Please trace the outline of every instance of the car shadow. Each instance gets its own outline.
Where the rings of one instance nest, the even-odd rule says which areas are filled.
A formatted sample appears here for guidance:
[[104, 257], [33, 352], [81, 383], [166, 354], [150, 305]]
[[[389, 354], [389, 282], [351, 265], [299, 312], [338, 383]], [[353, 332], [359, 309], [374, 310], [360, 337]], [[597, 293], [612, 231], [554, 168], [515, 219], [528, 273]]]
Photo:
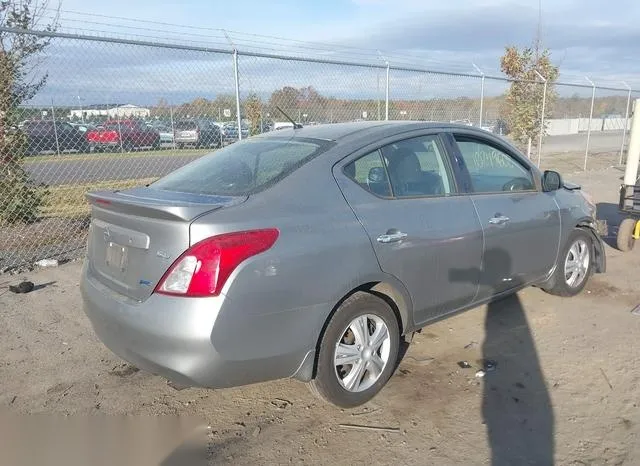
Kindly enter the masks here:
[[602, 239], [610, 246], [616, 247], [616, 239], [618, 228], [625, 216], [619, 212], [619, 208], [618, 204], [603, 202], [597, 204], [597, 219], [606, 221], [608, 228], [608, 235]]
[[[482, 347], [483, 363], [486, 369], [483, 382], [482, 414], [491, 450], [492, 465], [532, 464], [549, 465], [554, 464], [554, 414], [548, 389], [537, 353], [535, 344], [522, 302], [516, 293], [502, 299], [495, 286], [508, 280], [517, 286], [517, 279], [512, 277], [510, 255], [502, 249], [492, 249], [484, 254], [484, 267], [481, 276], [480, 291], [496, 298], [488, 306], [485, 319], [485, 337]], [[450, 280], [460, 281], [466, 277], [477, 277], [480, 272], [476, 269], [451, 271]]]

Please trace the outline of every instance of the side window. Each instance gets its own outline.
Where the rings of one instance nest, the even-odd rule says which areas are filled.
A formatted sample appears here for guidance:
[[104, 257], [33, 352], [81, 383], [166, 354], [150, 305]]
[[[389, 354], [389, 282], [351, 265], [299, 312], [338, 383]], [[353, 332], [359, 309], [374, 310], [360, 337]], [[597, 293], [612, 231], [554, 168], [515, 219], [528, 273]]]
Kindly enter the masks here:
[[527, 191], [536, 189], [530, 171], [510, 155], [484, 142], [459, 136], [454, 136], [465, 164], [470, 174], [474, 192], [479, 193], [494, 193], [508, 191]]
[[375, 151], [359, 158], [345, 166], [344, 171], [347, 176], [356, 182], [365, 189], [376, 195], [384, 197], [391, 197], [392, 195], [386, 170], [379, 152]]
[[387, 164], [389, 176], [394, 195], [396, 197], [439, 196], [451, 194], [453, 185], [446, 161], [444, 151], [438, 141], [438, 136], [432, 136], [424, 136], [400, 141], [383, 148], [382, 153]]

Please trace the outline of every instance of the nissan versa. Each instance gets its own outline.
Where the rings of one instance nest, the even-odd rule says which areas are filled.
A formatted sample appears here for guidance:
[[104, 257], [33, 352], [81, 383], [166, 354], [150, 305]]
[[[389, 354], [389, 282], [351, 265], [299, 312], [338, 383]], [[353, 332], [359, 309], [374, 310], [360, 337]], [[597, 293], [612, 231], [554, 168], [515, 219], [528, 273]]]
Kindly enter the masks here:
[[396, 366], [401, 340], [428, 323], [535, 285], [555, 295], [572, 296], [580, 292], [593, 272], [605, 272], [604, 247], [595, 230], [595, 207], [589, 196], [551, 171], [541, 172], [504, 139], [474, 127], [422, 122], [361, 122], [288, 129], [250, 138], [199, 159], [145, 187], [87, 195], [93, 212], [81, 287], [87, 314], [98, 336], [113, 352], [140, 368], [161, 375], [181, 385], [219, 388], [289, 377], [308, 382], [315, 393], [341, 407], [358, 406], [374, 397], [390, 378]]

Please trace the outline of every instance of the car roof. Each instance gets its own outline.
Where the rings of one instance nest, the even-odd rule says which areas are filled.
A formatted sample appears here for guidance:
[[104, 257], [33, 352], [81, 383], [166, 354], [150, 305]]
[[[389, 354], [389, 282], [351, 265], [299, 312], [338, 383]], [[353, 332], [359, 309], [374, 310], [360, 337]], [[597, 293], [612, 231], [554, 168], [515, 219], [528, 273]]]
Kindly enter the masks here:
[[383, 137], [391, 133], [400, 133], [413, 130], [424, 129], [441, 129], [445, 130], [462, 129], [466, 131], [475, 130], [482, 134], [486, 134], [486, 131], [466, 125], [438, 122], [406, 121], [368, 121], [364, 122], [354, 122], [325, 124], [309, 126], [298, 129], [283, 129], [273, 132], [264, 133], [255, 137], [265, 138], [280, 137], [292, 137], [338, 141], [355, 136], [359, 137], [368, 136], [374, 137], [379, 136]]

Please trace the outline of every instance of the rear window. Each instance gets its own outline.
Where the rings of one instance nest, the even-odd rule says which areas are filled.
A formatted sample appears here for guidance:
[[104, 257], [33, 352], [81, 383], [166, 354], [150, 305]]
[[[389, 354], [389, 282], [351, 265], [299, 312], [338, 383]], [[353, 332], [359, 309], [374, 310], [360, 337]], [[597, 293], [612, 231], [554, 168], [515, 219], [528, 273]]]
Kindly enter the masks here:
[[331, 142], [308, 139], [264, 139], [258, 138], [240, 142], [203, 157], [160, 179], [151, 185], [155, 189], [196, 194], [238, 196], [252, 194], [276, 183], [294, 170], [327, 150], [332, 144]]
[[179, 121], [174, 124], [174, 125], [176, 129], [181, 130], [196, 130], [198, 125], [195, 121]]
[[113, 130], [117, 130], [121, 128], [133, 128], [138, 126], [137, 123], [128, 121], [115, 121], [111, 122], [108, 122], [104, 124], [104, 128], [106, 129]]

